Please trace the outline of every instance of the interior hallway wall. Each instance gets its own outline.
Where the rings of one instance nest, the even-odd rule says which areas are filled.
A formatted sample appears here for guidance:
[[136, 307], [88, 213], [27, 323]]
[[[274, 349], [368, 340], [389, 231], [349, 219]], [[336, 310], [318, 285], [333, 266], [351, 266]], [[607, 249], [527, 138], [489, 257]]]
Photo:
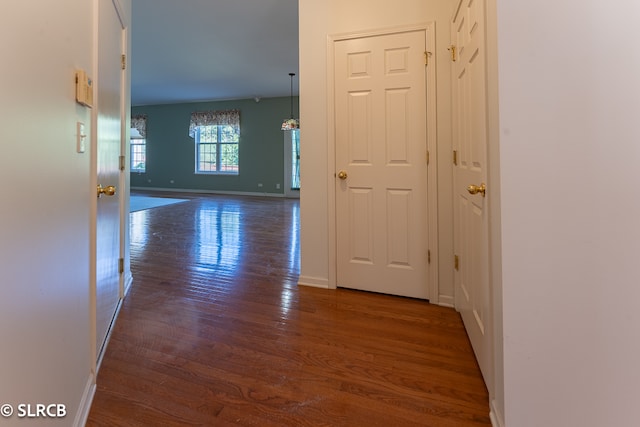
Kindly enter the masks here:
[[[87, 152], [76, 152], [76, 122], [84, 122], [87, 135], [91, 133], [91, 110], [75, 103], [75, 71], [81, 69], [94, 76], [94, 1], [78, 0], [3, 2], [0, 6], [0, 53], [5, 60], [0, 71], [0, 107], [3, 115], [0, 124], [0, 181], [3, 185], [0, 207], [0, 247], [2, 294], [0, 301], [0, 341], [1, 345], [0, 384], [0, 403], [14, 406], [14, 416], [2, 419], [2, 425], [51, 425], [51, 420], [18, 418], [17, 404], [64, 404], [66, 415], [59, 425], [79, 425], [90, 398], [93, 369], [90, 298], [90, 205], [96, 189], [91, 187], [90, 140], [86, 144]], [[120, 0], [125, 10], [130, 10], [130, 0]]]
[[502, 275], [504, 342], [505, 419], [507, 427], [570, 426], [592, 427], [609, 426], [630, 427], [640, 425], [638, 398], [640, 347], [640, 271], [637, 264], [640, 251], [640, 128], [637, 121], [640, 110], [640, 51], [633, 42], [640, 39], [640, 3], [628, 0], [607, 2], [497, 0], [502, 250]]

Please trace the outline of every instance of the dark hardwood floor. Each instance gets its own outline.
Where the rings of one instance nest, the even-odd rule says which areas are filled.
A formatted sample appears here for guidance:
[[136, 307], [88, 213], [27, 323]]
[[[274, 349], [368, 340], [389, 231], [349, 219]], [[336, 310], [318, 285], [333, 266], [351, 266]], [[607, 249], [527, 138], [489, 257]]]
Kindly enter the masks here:
[[431, 305], [424, 301], [341, 289], [327, 290], [298, 286], [299, 208], [297, 200], [176, 194], [191, 201], [131, 213], [131, 258], [134, 283], [120, 311], [97, 380], [97, 389], [87, 426], [490, 426], [488, 396], [459, 316], [454, 310]]

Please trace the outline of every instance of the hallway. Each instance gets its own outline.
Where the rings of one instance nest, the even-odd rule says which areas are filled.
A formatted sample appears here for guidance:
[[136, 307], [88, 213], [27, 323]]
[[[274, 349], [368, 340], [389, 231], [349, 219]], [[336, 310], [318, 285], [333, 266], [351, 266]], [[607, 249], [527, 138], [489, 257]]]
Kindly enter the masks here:
[[115, 326], [97, 380], [97, 389], [87, 426], [182, 426], [186, 425], [333, 426], [490, 426], [488, 395], [458, 314], [451, 309], [430, 305], [423, 301], [341, 289], [332, 290], [298, 287], [299, 205], [298, 200], [186, 194], [180, 194], [187, 202], [131, 213], [131, 262], [134, 281]]

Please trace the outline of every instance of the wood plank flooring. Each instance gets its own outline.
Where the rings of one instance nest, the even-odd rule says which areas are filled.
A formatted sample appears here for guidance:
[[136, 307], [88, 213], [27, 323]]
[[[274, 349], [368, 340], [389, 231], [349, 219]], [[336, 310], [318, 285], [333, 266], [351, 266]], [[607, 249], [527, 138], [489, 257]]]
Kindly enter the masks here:
[[458, 314], [453, 310], [410, 299], [342, 289], [327, 290], [296, 286], [299, 272], [299, 206], [296, 200], [180, 194], [188, 202], [131, 213], [131, 258], [134, 283], [117, 319], [97, 380], [97, 389], [87, 426], [490, 426], [488, 395]]

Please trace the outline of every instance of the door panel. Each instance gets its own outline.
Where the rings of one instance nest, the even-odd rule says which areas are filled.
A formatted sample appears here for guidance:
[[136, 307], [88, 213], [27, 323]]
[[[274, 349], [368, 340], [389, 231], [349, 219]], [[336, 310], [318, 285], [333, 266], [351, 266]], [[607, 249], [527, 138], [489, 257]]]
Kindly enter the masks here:
[[[97, 144], [96, 149], [97, 183], [105, 187], [119, 185], [119, 159], [121, 144], [122, 117], [121, 110], [121, 84], [122, 24], [112, 1], [99, 1], [98, 50]], [[120, 251], [120, 209], [118, 196], [101, 195], [97, 201], [96, 240], [96, 350], [99, 359], [120, 300], [120, 276], [118, 262]]]
[[429, 293], [427, 254], [428, 247], [427, 198], [426, 78], [424, 58], [427, 34], [423, 30], [335, 41], [335, 87], [336, 163], [337, 171], [344, 171], [347, 176], [336, 176], [337, 286], [428, 299]]
[[455, 193], [454, 216], [454, 248], [459, 260], [459, 266], [455, 274], [455, 306], [460, 312], [479, 364], [485, 378], [489, 379], [491, 360], [491, 331], [489, 325], [488, 237], [487, 199], [490, 195], [489, 189], [484, 197], [481, 193], [471, 194], [467, 186], [486, 184], [486, 155], [487, 147], [484, 24], [484, 2], [480, 0], [462, 0], [452, 23], [452, 41], [456, 49], [457, 58], [453, 65], [453, 96], [454, 148], [457, 152], [458, 163], [454, 168], [454, 189]]

